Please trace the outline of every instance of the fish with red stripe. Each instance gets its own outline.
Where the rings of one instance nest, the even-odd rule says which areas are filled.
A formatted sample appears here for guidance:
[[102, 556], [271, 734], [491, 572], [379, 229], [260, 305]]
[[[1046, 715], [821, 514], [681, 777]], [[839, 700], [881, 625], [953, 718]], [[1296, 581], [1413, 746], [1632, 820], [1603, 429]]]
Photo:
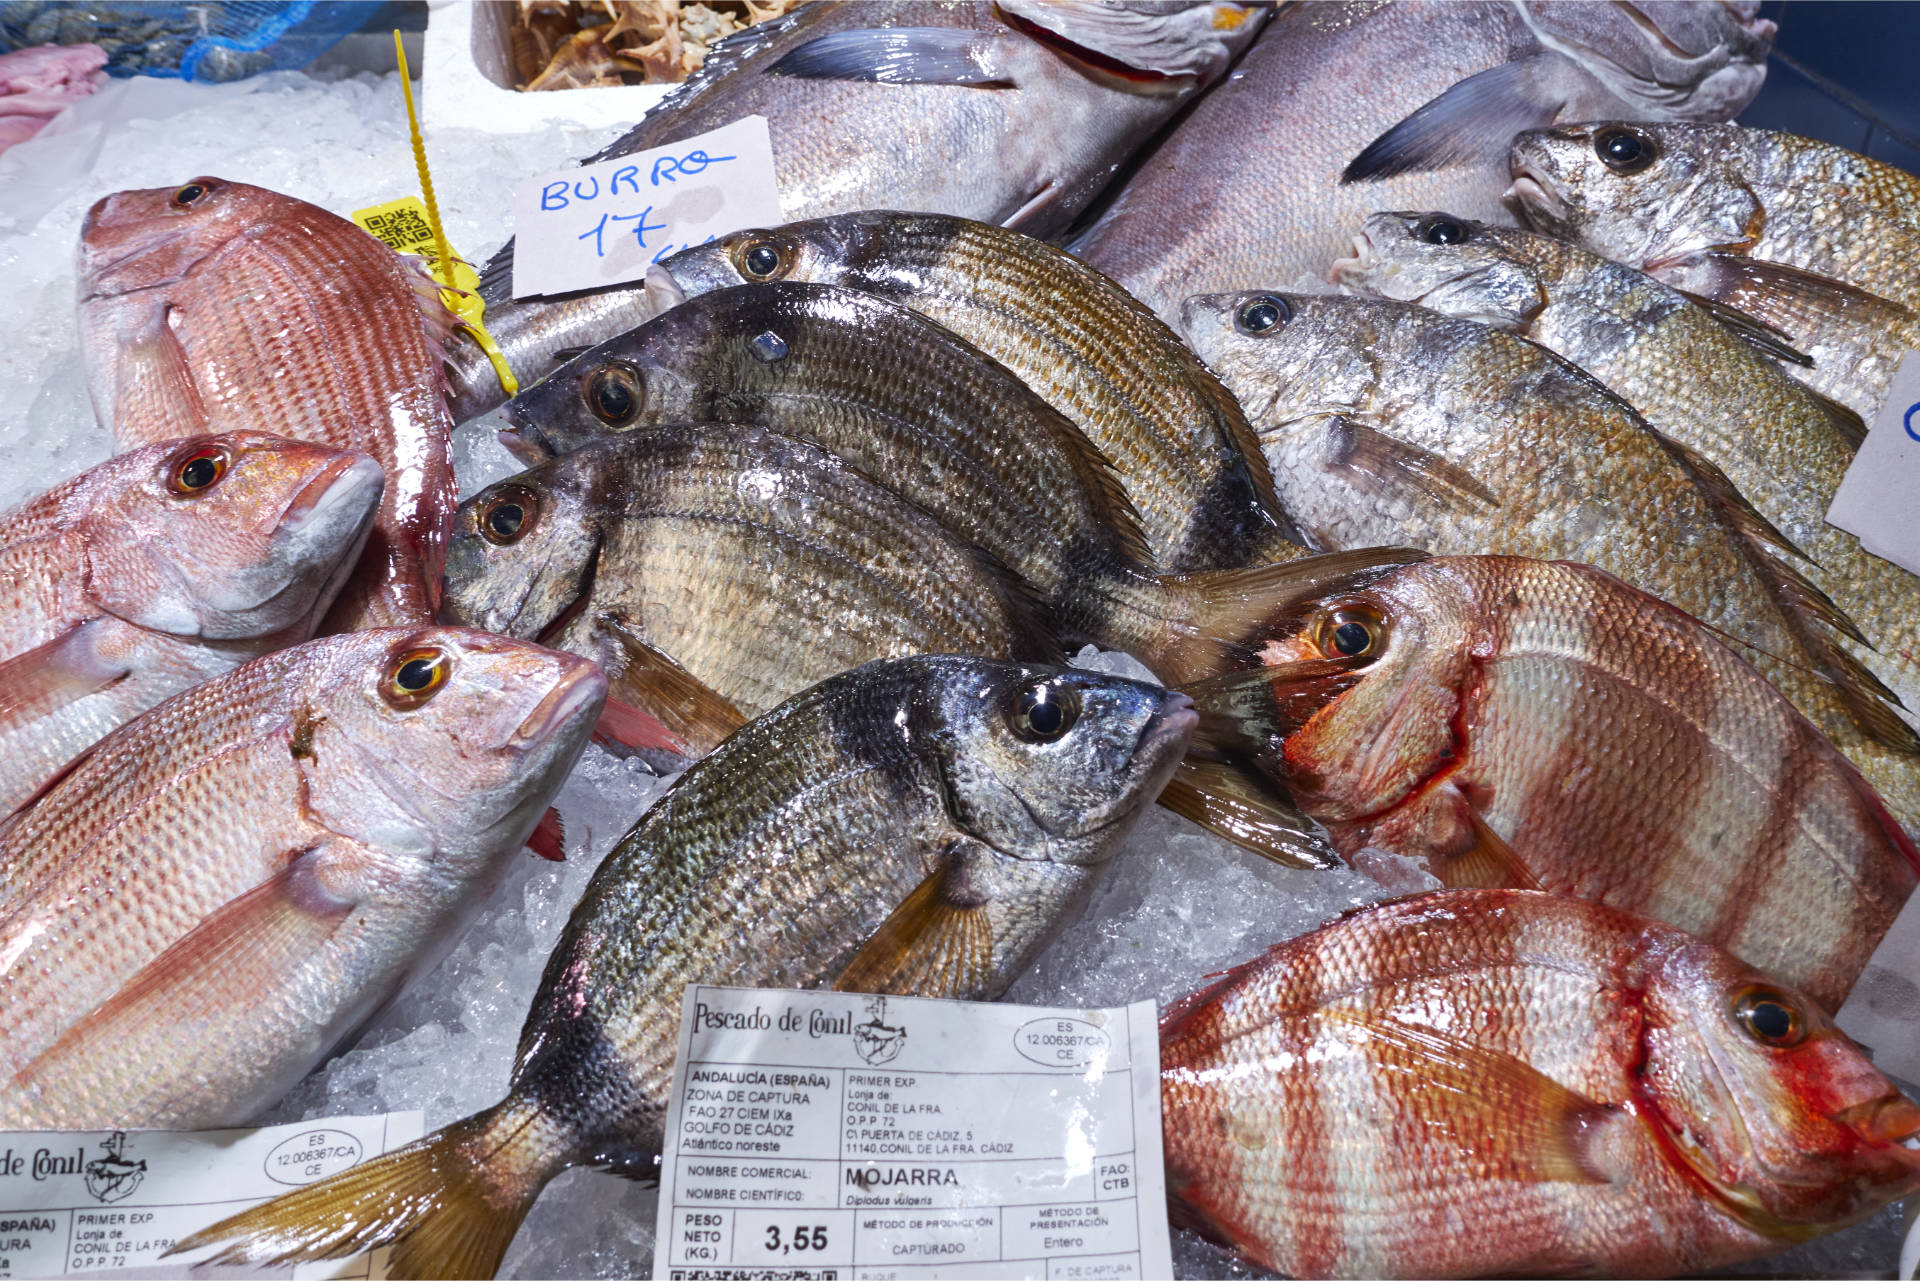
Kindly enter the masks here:
[[1809, 998], [1680, 930], [1596, 904], [1524, 890], [1453, 890], [1367, 907], [1269, 951], [1174, 1005], [1161, 1021], [1163, 1128], [1169, 1193], [1176, 1215], [1260, 1264], [1297, 1277], [1680, 1275], [1763, 1256], [1859, 1219], [1920, 1187], [1920, 1108], [1903, 1096]]
[[1694, 618], [1587, 565], [1490, 556], [1441, 558], [1347, 575], [1274, 617], [1260, 658], [1266, 667], [1190, 686], [1203, 715], [1203, 736], [1285, 786], [1303, 812], [1325, 825], [1338, 852], [1351, 858], [1370, 847], [1421, 859], [1445, 885], [1537, 888], [1596, 900], [1682, 926], [1837, 1008], [1916, 883], [1920, 854], [1856, 768], [1753, 668]]

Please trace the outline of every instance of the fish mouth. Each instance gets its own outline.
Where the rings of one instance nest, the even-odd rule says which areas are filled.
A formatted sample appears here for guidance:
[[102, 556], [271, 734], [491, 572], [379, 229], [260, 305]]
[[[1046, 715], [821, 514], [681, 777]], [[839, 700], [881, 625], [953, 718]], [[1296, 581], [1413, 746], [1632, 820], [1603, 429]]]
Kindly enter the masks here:
[[1379, 265], [1380, 258], [1370, 233], [1363, 228], [1353, 236], [1353, 253], [1349, 256], [1337, 259], [1332, 263], [1327, 276], [1328, 281], [1345, 289], [1358, 289], [1362, 287], [1364, 275]]
[[375, 506], [384, 483], [384, 476], [377, 461], [365, 454], [347, 453], [331, 461], [297, 493], [282, 514], [280, 527], [283, 534], [296, 537], [315, 526], [328, 527], [343, 507], [363, 505], [369, 511]]
[[1548, 186], [1540, 182], [1532, 172], [1523, 168], [1501, 197], [1503, 204], [1519, 216], [1522, 221], [1538, 230], [1550, 230], [1565, 223], [1571, 211], [1566, 202]]
[[648, 319], [655, 318], [686, 301], [687, 295], [679, 283], [663, 265], [656, 263], [650, 265], [643, 279], [642, 291]]
[[541, 743], [603, 701], [607, 693], [608, 680], [598, 667], [586, 660], [576, 660], [515, 730], [510, 740], [516, 747]]
[[1135, 761], [1145, 758], [1153, 762], [1177, 740], [1182, 744], [1188, 743], [1199, 722], [1199, 714], [1191, 697], [1183, 691], [1168, 691], [1160, 711], [1153, 715], [1143, 727], [1133, 751]]
[[1853, 1131], [1870, 1144], [1884, 1147], [1912, 1165], [1920, 1173], [1920, 1106], [1896, 1091], [1840, 1110], [1830, 1116], [1833, 1121]]
[[516, 423], [514, 427], [500, 429], [495, 433], [499, 443], [519, 461], [531, 468], [550, 461], [559, 455], [546, 445], [542, 434], [531, 424]]

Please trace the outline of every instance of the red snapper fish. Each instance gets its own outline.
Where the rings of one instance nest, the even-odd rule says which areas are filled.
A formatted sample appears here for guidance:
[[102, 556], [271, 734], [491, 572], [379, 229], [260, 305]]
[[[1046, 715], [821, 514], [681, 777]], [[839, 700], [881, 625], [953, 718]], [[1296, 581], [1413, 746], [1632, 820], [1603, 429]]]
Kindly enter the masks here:
[[379, 461], [387, 480], [378, 520], [358, 570], [326, 624], [326, 630], [425, 623], [434, 617], [447, 532], [457, 503], [440, 347], [452, 323], [430, 279], [352, 223], [286, 194], [203, 176], [176, 188], [119, 192], [96, 203], [83, 225], [79, 265], [80, 323], [90, 391], [96, 412], [123, 449], [205, 431], [251, 428], [367, 453]]
[[1171, 1007], [1161, 1023], [1163, 1124], [1169, 1196], [1178, 1214], [1259, 1264], [1296, 1277], [1679, 1276], [1759, 1257], [1848, 1224], [1920, 1188], [1920, 1113], [1810, 999], [1677, 929], [1589, 902], [1520, 890], [1439, 891], [1362, 909], [1273, 949]]
[[0, 516], [0, 818], [12, 811], [102, 735], [164, 699], [264, 653], [308, 640], [340, 589], [367, 539], [383, 485], [378, 465], [367, 455], [246, 431], [156, 444], [119, 455]]
[[1350, 858], [1369, 847], [1419, 859], [1446, 886], [1535, 888], [1599, 901], [1680, 926], [1837, 1008], [1917, 882], [1920, 854], [1855, 767], [1752, 667], [1694, 618], [1590, 566], [1495, 556], [1441, 558], [1336, 577], [1269, 620], [1262, 668], [1190, 687], [1203, 716], [1203, 733], [1251, 759], [1329, 832], [1336, 851]]

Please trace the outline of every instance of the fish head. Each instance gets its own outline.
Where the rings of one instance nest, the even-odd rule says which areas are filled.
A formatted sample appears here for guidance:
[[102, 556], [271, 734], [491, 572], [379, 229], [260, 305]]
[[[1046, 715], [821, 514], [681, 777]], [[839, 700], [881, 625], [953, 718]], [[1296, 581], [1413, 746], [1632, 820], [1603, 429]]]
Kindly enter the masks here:
[[123, 191], [104, 197], [93, 205], [82, 224], [79, 257], [79, 288], [83, 299], [111, 296], [166, 285], [183, 277], [197, 264], [272, 215], [282, 203], [292, 203], [291, 198], [253, 186], [202, 175], [176, 187]]
[[1543, 261], [1541, 237], [1508, 228], [1499, 228], [1437, 212], [1380, 212], [1369, 216], [1354, 242], [1354, 255], [1335, 262], [1329, 278], [1346, 289], [1418, 305], [1458, 317], [1502, 328], [1523, 329], [1546, 305], [1549, 261]]
[[787, 281], [845, 287], [899, 302], [929, 291], [922, 269], [930, 246], [951, 234], [954, 218], [879, 210], [864, 210], [766, 228], [746, 229], [673, 255], [648, 271], [647, 286], [653, 306], [671, 305], [714, 290]]
[[1367, 403], [1381, 383], [1379, 363], [1372, 353], [1381, 345], [1383, 329], [1398, 320], [1379, 311], [1388, 304], [1348, 297], [1257, 290], [1189, 297], [1182, 306], [1179, 328], [1188, 345], [1233, 392], [1262, 433], [1302, 417], [1313, 417]]
[[700, 301], [675, 307], [633, 330], [571, 359], [546, 378], [515, 396], [505, 411], [511, 427], [500, 438], [517, 457], [530, 465], [639, 428], [702, 419], [698, 404], [703, 386], [699, 361], [712, 342], [714, 326], [711, 310]]
[[357, 560], [380, 504], [382, 472], [370, 456], [247, 430], [162, 443], [122, 455], [89, 491], [83, 527], [90, 597], [106, 612], [153, 631], [218, 640], [260, 637], [298, 626], [309, 635]]
[[[1540, 43], [1570, 59], [1594, 78], [1637, 119], [1730, 120], [1756, 96], [1762, 84], [1776, 29], [1774, 22], [1759, 17], [1757, 0], [1716, 4], [1674, 0], [1625, 0], [1609, 4], [1567, 4], [1544, 0], [1524, 0], [1518, 6], [1523, 19]], [[1595, 113], [1570, 103], [1571, 119]]]
[[1920, 1188], [1920, 1107], [1903, 1096], [1815, 1003], [1795, 990], [1775, 984], [1722, 950], [1677, 933], [1645, 991], [1644, 1066], [1638, 1071], [1646, 1117], [1671, 1158], [1702, 1182], [1728, 1212], [1758, 1232], [1793, 1239], [1828, 1230]]
[[[1455, 724], [1483, 626], [1472, 587], [1444, 561], [1409, 560], [1411, 553], [1383, 554], [1379, 565], [1320, 583], [1312, 594], [1288, 601], [1267, 618], [1248, 643], [1257, 647], [1258, 680], [1237, 676], [1195, 688], [1202, 720], [1201, 739], [1247, 750], [1315, 816], [1340, 821], [1380, 812], [1400, 801], [1464, 749]], [[1227, 700], [1206, 691], [1216, 684], [1234, 692]]]
[[1610, 121], [1521, 133], [1514, 139], [1509, 157], [1513, 180], [1505, 198], [1532, 228], [1571, 241], [1612, 260], [1650, 272], [1699, 252], [1717, 249], [1738, 252], [1754, 244], [1765, 221], [1765, 209], [1745, 173], [1745, 141], [1738, 126], [1654, 124]]
[[968, 660], [940, 670], [915, 718], [937, 755], [950, 817], [958, 826], [1007, 857], [1087, 865], [1105, 861], [1133, 818], [1155, 799], [1184, 754], [1197, 718], [1187, 695], [1139, 682], [1076, 669]]
[[327, 829], [383, 850], [457, 868], [462, 855], [489, 855], [520, 847], [578, 758], [604, 703], [608, 681], [591, 661], [496, 635], [452, 627], [376, 629], [322, 640], [294, 707], [290, 748], [304, 775], [307, 809]]
[[1107, 84], [1134, 92], [1175, 92], [1214, 82], [1258, 33], [1269, 12], [1265, 6], [1246, 3], [1187, 3], [1147, 0], [1002, 0], [995, 7], [1002, 21]]
[[550, 638], [589, 601], [601, 543], [601, 516], [613, 468], [603, 443], [572, 452], [484, 489], [457, 509], [448, 546], [441, 617], [445, 622], [532, 640]]

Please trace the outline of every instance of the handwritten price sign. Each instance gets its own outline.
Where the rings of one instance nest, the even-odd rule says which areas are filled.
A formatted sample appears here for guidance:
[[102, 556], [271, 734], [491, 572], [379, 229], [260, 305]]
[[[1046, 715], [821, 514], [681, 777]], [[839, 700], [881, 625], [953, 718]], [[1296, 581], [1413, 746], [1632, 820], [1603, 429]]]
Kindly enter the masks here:
[[529, 179], [515, 187], [514, 297], [570, 293], [638, 280], [651, 265], [681, 250], [745, 228], [778, 224], [783, 220], [766, 119], [751, 115], [717, 130], [667, 146]]

